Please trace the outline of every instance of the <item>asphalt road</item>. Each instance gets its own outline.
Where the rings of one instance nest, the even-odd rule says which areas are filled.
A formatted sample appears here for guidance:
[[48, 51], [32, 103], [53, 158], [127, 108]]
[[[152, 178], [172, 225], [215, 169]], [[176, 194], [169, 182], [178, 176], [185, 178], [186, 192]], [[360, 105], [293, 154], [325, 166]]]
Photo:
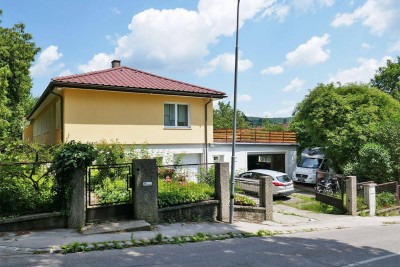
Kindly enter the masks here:
[[112, 250], [62, 255], [58, 254], [26, 255], [0, 257], [0, 266], [110, 266], [114, 267], [121, 266], [188, 266], [192, 267], [217, 266], [300, 266], [361, 266], [400, 267], [400, 224], [389, 224], [385, 226], [373, 226], [354, 229], [337, 229], [268, 237], [260, 237], [196, 243], [189, 243], [181, 245], [165, 245], [134, 248], [119, 250]]

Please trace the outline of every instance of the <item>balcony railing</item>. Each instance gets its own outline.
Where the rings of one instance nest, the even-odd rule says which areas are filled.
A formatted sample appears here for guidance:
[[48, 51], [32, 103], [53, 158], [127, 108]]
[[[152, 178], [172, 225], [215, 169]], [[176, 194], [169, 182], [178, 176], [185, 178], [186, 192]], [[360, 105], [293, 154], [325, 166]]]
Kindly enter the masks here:
[[[293, 144], [297, 144], [297, 137], [296, 132], [292, 131], [270, 131], [262, 129], [238, 129], [236, 132], [236, 142], [243, 143], [276, 143]], [[213, 138], [214, 136], [214, 142], [219, 143], [225, 143], [232, 142], [233, 134], [233, 130], [214, 130]]]

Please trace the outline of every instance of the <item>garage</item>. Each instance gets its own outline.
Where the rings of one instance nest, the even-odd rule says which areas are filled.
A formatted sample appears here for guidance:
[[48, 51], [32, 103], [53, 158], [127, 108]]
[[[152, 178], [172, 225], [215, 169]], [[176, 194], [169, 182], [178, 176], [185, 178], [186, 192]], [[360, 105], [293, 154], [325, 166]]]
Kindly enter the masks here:
[[247, 158], [248, 170], [257, 169], [268, 169], [283, 172], [285, 172], [285, 154], [248, 154]]

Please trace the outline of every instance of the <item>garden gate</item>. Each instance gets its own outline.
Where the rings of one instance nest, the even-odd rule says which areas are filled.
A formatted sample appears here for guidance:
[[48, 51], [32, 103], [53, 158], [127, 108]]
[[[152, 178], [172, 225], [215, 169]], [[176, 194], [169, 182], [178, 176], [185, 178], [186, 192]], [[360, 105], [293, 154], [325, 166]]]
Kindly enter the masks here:
[[316, 200], [327, 204], [335, 207], [342, 210], [346, 210], [344, 203], [344, 199], [346, 184], [344, 175], [328, 173], [317, 171], [316, 178], [317, 176], [315, 190]]
[[90, 223], [122, 218], [130, 219], [134, 217], [133, 198], [132, 194], [134, 185], [132, 171], [132, 164], [127, 163], [125, 164], [103, 165], [96, 165], [88, 166], [86, 177], [86, 223]]

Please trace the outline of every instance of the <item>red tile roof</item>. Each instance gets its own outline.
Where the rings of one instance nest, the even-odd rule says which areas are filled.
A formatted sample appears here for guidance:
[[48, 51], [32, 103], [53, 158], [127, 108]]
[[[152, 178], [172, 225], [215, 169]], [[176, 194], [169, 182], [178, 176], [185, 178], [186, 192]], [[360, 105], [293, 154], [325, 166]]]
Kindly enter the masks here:
[[116, 89], [123, 91], [139, 91], [143, 92], [150, 91], [153, 93], [159, 92], [163, 94], [196, 95], [212, 96], [217, 98], [221, 98], [225, 97], [225, 93], [218, 91], [190, 84], [170, 79], [124, 66], [121, 66], [103, 70], [68, 76], [58, 77], [52, 79], [52, 83], [79, 87], [90, 87], [95, 88], [96, 86], [105, 89], [109, 88]]

